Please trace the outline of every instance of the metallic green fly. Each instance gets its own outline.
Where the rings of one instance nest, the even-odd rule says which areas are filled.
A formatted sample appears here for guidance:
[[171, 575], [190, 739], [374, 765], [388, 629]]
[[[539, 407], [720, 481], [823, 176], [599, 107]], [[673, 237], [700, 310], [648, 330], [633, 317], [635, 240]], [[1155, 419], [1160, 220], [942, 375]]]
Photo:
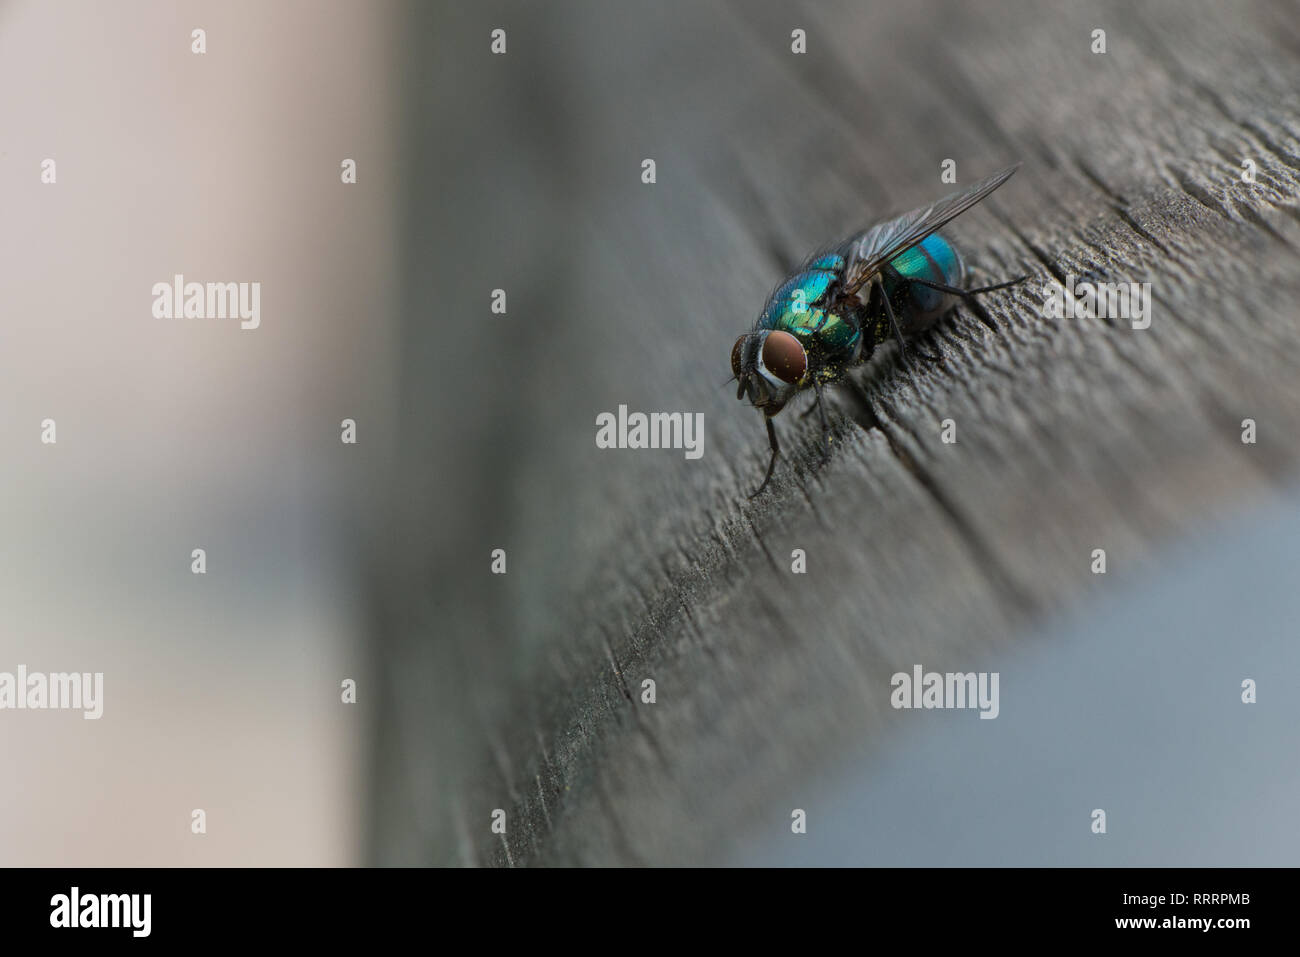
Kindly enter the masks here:
[[823, 403], [823, 387], [842, 379], [849, 369], [868, 360], [877, 345], [892, 335], [908, 368], [905, 340], [922, 334], [956, 305], [958, 299], [1011, 286], [1028, 277], [974, 289], [963, 289], [967, 271], [958, 250], [936, 231], [999, 188], [1018, 169], [1019, 163], [960, 192], [867, 229], [826, 252], [815, 254], [771, 294], [754, 328], [736, 341], [731, 353], [732, 372], [739, 383], [737, 399], [747, 398], [763, 413], [772, 455], [762, 484], [750, 497], [760, 494], [770, 481], [780, 449], [772, 420], [797, 393], [814, 388], [824, 439], [829, 445], [829, 429]]

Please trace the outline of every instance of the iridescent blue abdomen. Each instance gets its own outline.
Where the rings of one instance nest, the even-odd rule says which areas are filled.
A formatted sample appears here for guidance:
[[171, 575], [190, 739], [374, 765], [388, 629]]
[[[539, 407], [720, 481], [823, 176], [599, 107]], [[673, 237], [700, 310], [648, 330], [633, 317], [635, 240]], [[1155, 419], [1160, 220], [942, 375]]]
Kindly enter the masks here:
[[954, 296], [907, 280], [914, 278], [961, 288], [964, 282], [964, 265], [955, 248], [942, 236], [936, 233], [892, 259], [882, 272], [885, 287], [906, 336], [924, 330], [954, 305]]

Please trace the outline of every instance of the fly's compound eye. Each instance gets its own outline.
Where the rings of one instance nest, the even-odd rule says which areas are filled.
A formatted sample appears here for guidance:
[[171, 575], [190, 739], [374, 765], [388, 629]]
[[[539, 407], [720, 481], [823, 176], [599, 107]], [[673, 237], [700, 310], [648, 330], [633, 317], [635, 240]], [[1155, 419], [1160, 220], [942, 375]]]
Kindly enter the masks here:
[[748, 337], [743, 335], [736, 340], [731, 353], [731, 366], [734, 374], [738, 379], [741, 374], [741, 364], [743, 347]]
[[762, 362], [767, 371], [787, 384], [794, 384], [802, 377], [807, 367], [807, 356], [803, 347], [796, 337], [783, 331], [773, 331], [767, 336], [762, 349]]

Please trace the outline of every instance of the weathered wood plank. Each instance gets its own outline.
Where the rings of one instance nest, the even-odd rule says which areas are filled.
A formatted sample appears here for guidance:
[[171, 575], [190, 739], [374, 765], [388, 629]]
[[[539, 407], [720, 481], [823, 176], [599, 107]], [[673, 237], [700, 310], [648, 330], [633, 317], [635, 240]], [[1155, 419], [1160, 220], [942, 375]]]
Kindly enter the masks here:
[[[984, 5], [618, 5], [570, 4], [412, 13], [412, 155], [435, 179], [417, 194], [410, 230], [405, 447], [374, 593], [387, 682], [377, 737], [374, 855], [382, 861], [506, 863], [716, 862], [846, 743], [881, 740], [892, 732], [887, 675], [916, 661], [979, 658], [1024, 638], [1036, 621], [1088, 594], [1090, 550], [1103, 546], [1120, 577], [1134, 574], [1163, 542], [1272, 492], [1296, 467], [1300, 354], [1300, 29], [1286, 3], [1014, 4]], [[997, 280], [1030, 271], [1032, 282], [959, 311], [922, 344], [944, 356], [909, 378], [887, 356], [835, 396], [835, 455], [821, 464], [815, 422], [782, 415], [783, 458], [769, 495], [746, 502], [767, 454], [758, 417], [720, 388], [731, 340], [751, 323], [768, 290], [803, 254], [884, 214], [941, 196], [940, 161], [952, 157], [964, 184], [1020, 158], [1022, 172], [952, 230], [982, 274]], [[707, 453], [696, 463], [672, 452], [607, 452], [593, 448], [595, 414], [618, 407], [705, 412]], [[1155, 306], [1149, 330], [1112, 320], [1043, 318], [1042, 283], [1068, 275], [1151, 283]], [[485, 37], [498, 24], [509, 29], [509, 55], [489, 57]], [[508, 316], [487, 315], [488, 290], [508, 288]], [[509, 552], [508, 575], [487, 574], [490, 548]], [[506, 841], [487, 829], [493, 808], [508, 813]], [[788, 52], [793, 27], [808, 30], [809, 54]], [[791, 549], [807, 551], [809, 575], [789, 574]], [[658, 183], [639, 182], [641, 158], [657, 159]], [[1241, 419], [1258, 421], [1258, 445], [1241, 444]], [[654, 707], [637, 700], [644, 677], [658, 682]], [[1106, 29], [1108, 53], [1089, 52], [1092, 29]], [[942, 420], [956, 422], [957, 444], [940, 441]], [[1241, 182], [1242, 160], [1257, 164], [1257, 183]]]

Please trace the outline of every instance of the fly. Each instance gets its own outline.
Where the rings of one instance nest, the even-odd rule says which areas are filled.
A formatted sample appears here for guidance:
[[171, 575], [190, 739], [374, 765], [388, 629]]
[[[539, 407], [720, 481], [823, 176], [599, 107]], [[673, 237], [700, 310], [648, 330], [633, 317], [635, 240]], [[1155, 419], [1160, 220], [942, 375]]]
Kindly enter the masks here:
[[965, 289], [966, 269], [959, 251], [937, 231], [1004, 184], [1020, 166], [1016, 164], [958, 193], [874, 226], [831, 249], [810, 258], [770, 296], [752, 331], [738, 338], [731, 352], [731, 365], [738, 384], [737, 399], [747, 398], [764, 416], [772, 456], [763, 481], [751, 498], [764, 491], [771, 478], [780, 450], [773, 419], [797, 393], [813, 388], [824, 440], [829, 446], [829, 428], [823, 402], [823, 388], [843, 378], [851, 368], [868, 360], [877, 345], [892, 335], [909, 370], [905, 341], [920, 336], [962, 299], [1014, 285], [1027, 277], [980, 288]]

